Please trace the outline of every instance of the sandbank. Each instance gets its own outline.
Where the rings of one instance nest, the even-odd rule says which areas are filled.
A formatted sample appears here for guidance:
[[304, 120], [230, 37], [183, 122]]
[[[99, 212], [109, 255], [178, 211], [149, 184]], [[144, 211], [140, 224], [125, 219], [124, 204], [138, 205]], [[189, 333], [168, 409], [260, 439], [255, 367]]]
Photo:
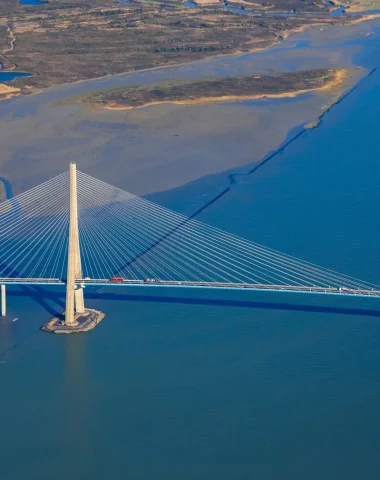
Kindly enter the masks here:
[[204, 104], [218, 102], [234, 101], [257, 100], [266, 98], [271, 99], [293, 98], [306, 93], [327, 91], [341, 87], [346, 83], [349, 77], [349, 71], [346, 69], [340, 69], [332, 72], [333, 78], [325, 84], [314, 88], [303, 89], [279, 93], [265, 94], [239, 95], [206, 96], [193, 99], [169, 100], [150, 102], [143, 105], [135, 106], [122, 105], [122, 104], [115, 102], [111, 102], [104, 104], [97, 104], [97, 108], [102, 108], [110, 110], [129, 110], [150, 107], [156, 105], [168, 104], [183, 105], [191, 105]]
[[8, 99], [15, 95], [19, 95], [20, 93], [20, 89], [15, 87], [9, 86], [3, 83], [0, 83], [0, 100]]

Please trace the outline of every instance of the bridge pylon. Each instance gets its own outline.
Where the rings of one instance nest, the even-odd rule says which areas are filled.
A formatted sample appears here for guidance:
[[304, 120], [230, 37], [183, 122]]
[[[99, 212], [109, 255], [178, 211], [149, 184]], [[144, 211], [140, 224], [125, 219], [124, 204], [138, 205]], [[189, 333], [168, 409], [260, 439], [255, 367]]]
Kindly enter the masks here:
[[82, 269], [80, 251], [78, 219], [77, 190], [77, 175], [75, 163], [70, 163], [69, 172], [70, 205], [69, 222], [68, 256], [67, 269], [66, 298], [65, 323], [73, 326], [77, 324], [75, 317], [75, 313], [85, 313], [83, 288], [75, 283], [77, 280], [82, 278]]
[[102, 312], [89, 308], [85, 308], [84, 301], [83, 285], [82, 283], [83, 275], [81, 259], [80, 243], [78, 218], [77, 172], [75, 163], [70, 163], [69, 170], [69, 204], [68, 247], [67, 265], [66, 286], [66, 305], [63, 322], [61, 316], [54, 317], [42, 327], [43, 330], [55, 333], [63, 333], [84, 332], [93, 329], [103, 320], [104, 316]]

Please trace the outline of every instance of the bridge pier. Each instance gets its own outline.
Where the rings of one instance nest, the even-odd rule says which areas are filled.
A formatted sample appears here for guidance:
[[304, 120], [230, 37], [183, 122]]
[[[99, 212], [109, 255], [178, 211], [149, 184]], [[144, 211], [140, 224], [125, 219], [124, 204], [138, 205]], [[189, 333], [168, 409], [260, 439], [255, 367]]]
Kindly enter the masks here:
[[6, 316], [6, 285], [2, 284], [1, 287], [1, 316]]
[[75, 312], [78, 313], [83, 313], [85, 312], [84, 299], [84, 294], [83, 290], [84, 290], [82, 286], [76, 285], [75, 288], [74, 294]]

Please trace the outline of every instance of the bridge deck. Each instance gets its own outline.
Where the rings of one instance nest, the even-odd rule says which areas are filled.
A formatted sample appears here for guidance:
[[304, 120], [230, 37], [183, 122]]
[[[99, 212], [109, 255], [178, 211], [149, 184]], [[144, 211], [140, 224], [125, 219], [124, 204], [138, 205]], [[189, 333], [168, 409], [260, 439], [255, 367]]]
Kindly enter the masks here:
[[[380, 297], [380, 290], [356, 290], [343, 287], [326, 287], [309, 286], [275, 285], [259, 284], [237, 283], [203, 282], [183, 281], [149, 280], [132, 280], [124, 279], [121, 281], [113, 281], [109, 279], [86, 279], [77, 279], [75, 283], [87, 286], [128, 286], [161, 287], [201, 288], [237, 290], [247, 289], [258, 291], [285, 292], [336, 295], [371, 297]], [[50, 278], [0, 278], [0, 284], [27, 285], [66, 285], [66, 280]]]

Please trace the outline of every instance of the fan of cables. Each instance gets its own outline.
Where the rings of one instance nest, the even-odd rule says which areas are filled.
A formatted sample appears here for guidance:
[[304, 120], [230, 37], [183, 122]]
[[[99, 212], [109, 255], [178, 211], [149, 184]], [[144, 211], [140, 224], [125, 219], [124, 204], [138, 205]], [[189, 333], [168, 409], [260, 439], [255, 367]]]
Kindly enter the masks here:
[[[318, 266], [233, 235], [214, 227], [184, 216], [77, 171], [77, 201], [80, 247], [83, 275], [92, 279], [107, 279], [116, 276], [131, 280], [158, 279], [165, 281], [186, 281], [195, 282], [315, 287], [342, 286], [353, 289], [378, 289], [377, 286]], [[69, 223], [69, 174], [64, 173], [39, 186], [0, 204], [0, 278], [27, 278], [62, 279], [66, 278]]]

